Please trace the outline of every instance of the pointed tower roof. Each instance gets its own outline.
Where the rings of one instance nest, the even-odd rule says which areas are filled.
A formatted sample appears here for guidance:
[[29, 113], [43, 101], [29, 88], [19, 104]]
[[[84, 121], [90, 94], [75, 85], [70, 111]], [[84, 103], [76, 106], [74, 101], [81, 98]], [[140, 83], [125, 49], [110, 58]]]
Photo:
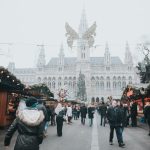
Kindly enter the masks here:
[[125, 64], [133, 64], [132, 55], [130, 49], [129, 44], [130, 43], [126, 42], [125, 51]]
[[46, 63], [45, 56], [45, 51], [43, 43], [42, 45], [37, 45], [40, 46], [40, 52], [38, 58], [37, 67], [44, 67]]
[[106, 42], [105, 51], [104, 57], [105, 61], [105, 64], [110, 65], [111, 61], [109, 49], [108, 42]]
[[87, 29], [88, 27], [88, 23], [87, 22], [85, 9], [83, 9], [80, 21], [79, 29], [79, 33], [83, 34]]
[[105, 53], [110, 51], [109, 50], [108, 42], [106, 42], [105, 47]]
[[60, 56], [64, 56], [64, 52], [63, 43], [62, 43], [60, 48], [59, 55]]

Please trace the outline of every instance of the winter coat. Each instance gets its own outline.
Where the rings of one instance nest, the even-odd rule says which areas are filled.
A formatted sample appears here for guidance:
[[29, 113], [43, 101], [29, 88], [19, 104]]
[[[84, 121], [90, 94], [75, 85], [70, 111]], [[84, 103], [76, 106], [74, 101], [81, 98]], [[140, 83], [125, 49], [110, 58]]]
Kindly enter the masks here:
[[86, 118], [87, 110], [88, 109], [84, 106], [83, 105], [80, 109], [81, 115], [82, 118]]
[[66, 115], [70, 117], [72, 117], [72, 108], [71, 107], [67, 107], [67, 111]]
[[136, 117], [137, 115], [137, 104], [135, 103], [134, 102], [130, 108], [131, 116], [132, 117]]
[[107, 106], [104, 104], [100, 106], [99, 110], [101, 115], [104, 116], [106, 115], [107, 110]]
[[41, 144], [43, 140], [43, 129], [44, 131], [43, 125], [44, 115], [42, 111], [35, 110], [31, 109], [26, 109], [24, 110], [19, 112], [17, 117], [13, 122], [6, 133], [5, 139], [4, 141], [4, 145], [9, 147], [11, 139], [13, 135], [16, 130], [18, 131], [18, 135], [14, 149], [15, 150], [39, 150], [39, 144]]
[[112, 107], [112, 106], [108, 108], [107, 112], [107, 116], [110, 126], [122, 126], [123, 122], [123, 112], [121, 108], [119, 107]]
[[88, 116], [90, 119], [94, 118], [95, 108], [93, 107], [89, 107], [88, 110]]
[[145, 120], [146, 118], [149, 122], [150, 120], [150, 105], [146, 106], [145, 107], [144, 112]]

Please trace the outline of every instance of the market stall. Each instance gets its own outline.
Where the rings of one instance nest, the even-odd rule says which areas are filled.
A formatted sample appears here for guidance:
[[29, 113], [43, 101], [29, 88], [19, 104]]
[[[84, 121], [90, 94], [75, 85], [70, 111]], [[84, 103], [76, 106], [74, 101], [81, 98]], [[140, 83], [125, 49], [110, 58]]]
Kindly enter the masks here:
[[19, 101], [20, 96], [24, 93], [24, 86], [21, 82], [20, 80], [19, 80], [12, 74], [6, 69], [2, 67], [0, 67], [0, 128], [4, 127], [8, 125], [12, 122], [15, 117], [15, 115]]

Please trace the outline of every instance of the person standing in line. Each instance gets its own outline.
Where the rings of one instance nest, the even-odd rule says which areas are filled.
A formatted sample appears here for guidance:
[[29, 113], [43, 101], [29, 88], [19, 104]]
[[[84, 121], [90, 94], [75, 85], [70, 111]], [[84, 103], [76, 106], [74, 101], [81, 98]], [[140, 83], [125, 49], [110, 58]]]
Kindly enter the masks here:
[[112, 106], [109, 107], [107, 111], [107, 117], [109, 122], [110, 128], [110, 134], [109, 139], [110, 145], [113, 145], [114, 129], [115, 129], [118, 142], [119, 146], [120, 147], [124, 147], [125, 145], [123, 141], [122, 130], [123, 117], [123, 113], [120, 107], [117, 106], [117, 103], [114, 99], [112, 102]]
[[132, 127], [137, 127], [137, 113], [138, 115], [137, 110], [137, 103], [135, 102], [131, 102], [130, 110], [131, 118], [131, 123]]
[[148, 102], [144, 109], [144, 115], [149, 127], [149, 131], [148, 135], [150, 136], [150, 102]]
[[71, 122], [72, 116], [72, 108], [70, 103], [69, 102], [67, 109], [67, 113], [66, 114], [68, 118], [68, 124], [73, 123]]
[[89, 123], [90, 128], [93, 124], [93, 120], [95, 111], [95, 109], [94, 105], [90, 104], [88, 108], [88, 111]]
[[99, 108], [99, 112], [101, 116], [101, 121], [100, 125], [102, 126], [102, 123], [105, 128], [106, 119], [107, 107], [103, 101], [102, 104]]
[[84, 125], [85, 125], [85, 121], [87, 112], [87, 108], [84, 103], [83, 106], [82, 105], [80, 109], [81, 115], [81, 124]]
[[62, 135], [63, 121], [65, 121], [64, 116], [65, 115], [64, 108], [63, 108], [61, 103], [58, 103], [56, 108], [55, 109], [56, 116], [57, 130], [57, 134], [60, 138]]
[[73, 110], [74, 116], [74, 120], [77, 120], [78, 116], [77, 118], [77, 106], [74, 106]]
[[77, 116], [78, 120], [80, 116], [80, 108], [81, 107], [77, 106]]
[[16, 119], [13, 122], [6, 133], [5, 139], [4, 142], [5, 148], [9, 148], [8, 147], [10, 144], [11, 139], [13, 135], [16, 130], [18, 131], [18, 136], [15, 145], [14, 150], [39, 150], [39, 145], [42, 144], [43, 138], [43, 134], [44, 128], [43, 124], [44, 116], [43, 111], [39, 111], [37, 108], [38, 103], [36, 98], [32, 97], [31, 97], [27, 99], [25, 103], [26, 103], [26, 107], [24, 110], [18, 111]]

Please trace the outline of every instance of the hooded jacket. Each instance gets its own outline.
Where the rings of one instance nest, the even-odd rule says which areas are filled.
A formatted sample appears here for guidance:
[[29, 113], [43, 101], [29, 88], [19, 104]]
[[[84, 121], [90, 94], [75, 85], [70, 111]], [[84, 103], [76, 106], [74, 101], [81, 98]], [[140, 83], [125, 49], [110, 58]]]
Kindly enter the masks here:
[[16, 130], [18, 131], [18, 135], [14, 149], [15, 150], [39, 150], [39, 144], [41, 144], [43, 140], [43, 125], [44, 115], [42, 111], [39, 111], [35, 109], [26, 109], [21, 111], [20, 111], [17, 116], [17, 117], [13, 122], [9, 128], [7, 132], [5, 137], [4, 144], [5, 146], [9, 146], [11, 139], [13, 135]]
[[110, 126], [122, 126], [123, 122], [123, 112], [120, 107], [116, 106], [117, 107], [111, 107], [113, 106], [109, 107], [107, 112], [107, 116]]

